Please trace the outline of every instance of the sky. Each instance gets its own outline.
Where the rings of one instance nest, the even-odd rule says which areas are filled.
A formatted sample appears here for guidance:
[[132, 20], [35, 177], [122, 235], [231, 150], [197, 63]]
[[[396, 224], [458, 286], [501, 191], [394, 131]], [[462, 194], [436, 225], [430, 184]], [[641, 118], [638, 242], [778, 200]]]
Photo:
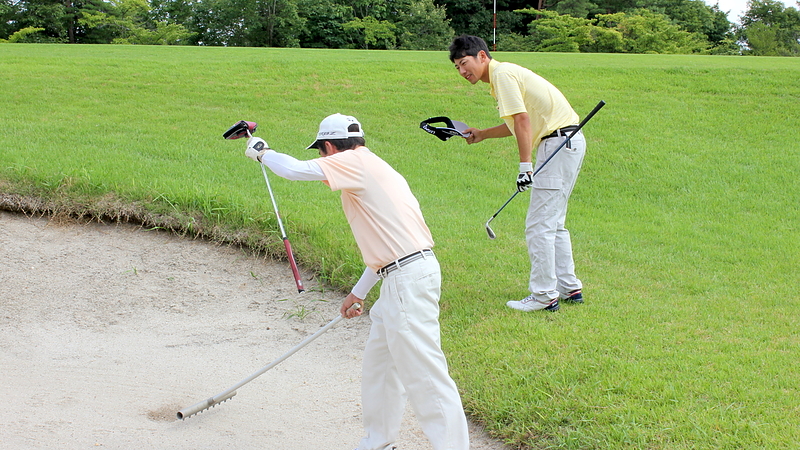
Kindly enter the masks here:
[[[712, 6], [718, 3], [721, 11], [729, 12], [728, 15], [728, 20], [735, 23], [740, 23], [740, 17], [744, 14], [747, 9], [747, 0], [704, 0], [707, 5]], [[795, 2], [795, 0], [782, 0], [782, 2], [785, 6], [798, 8], [798, 6]]]

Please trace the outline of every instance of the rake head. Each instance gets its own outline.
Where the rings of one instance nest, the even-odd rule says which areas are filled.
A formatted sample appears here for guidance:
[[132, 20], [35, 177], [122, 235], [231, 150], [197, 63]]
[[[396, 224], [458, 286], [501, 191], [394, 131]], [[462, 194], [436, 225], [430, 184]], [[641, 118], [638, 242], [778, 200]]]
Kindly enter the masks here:
[[179, 411], [177, 414], [177, 418], [181, 420], [188, 418], [192, 416], [224, 402], [236, 395], [236, 391], [228, 393], [224, 393], [220, 395], [213, 397], [207, 399], [189, 407]]

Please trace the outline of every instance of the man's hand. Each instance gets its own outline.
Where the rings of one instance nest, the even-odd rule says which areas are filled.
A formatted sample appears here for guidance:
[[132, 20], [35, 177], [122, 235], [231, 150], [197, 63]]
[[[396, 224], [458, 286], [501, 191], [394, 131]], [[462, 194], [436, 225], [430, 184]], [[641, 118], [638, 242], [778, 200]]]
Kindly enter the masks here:
[[260, 157], [269, 149], [269, 145], [262, 138], [256, 137], [249, 137], [247, 144], [248, 146], [245, 155], [250, 158], [257, 162], [261, 162]]
[[472, 144], [480, 142], [485, 139], [483, 134], [483, 130], [478, 129], [474, 128], [468, 128], [461, 132], [464, 134], [470, 134], [465, 138], [468, 144]]
[[[340, 312], [343, 317], [350, 319], [361, 315], [363, 310], [363, 299], [360, 299], [353, 294], [351, 292], [344, 300], [340, 309]], [[360, 305], [358, 307], [350, 308], [354, 303], [358, 303]]]
[[519, 173], [516, 181], [517, 187], [518, 192], [523, 192], [529, 189], [532, 184], [533, 180], [533, 172], [532, 163], [528, 162], [521, 162], [519, 166]]

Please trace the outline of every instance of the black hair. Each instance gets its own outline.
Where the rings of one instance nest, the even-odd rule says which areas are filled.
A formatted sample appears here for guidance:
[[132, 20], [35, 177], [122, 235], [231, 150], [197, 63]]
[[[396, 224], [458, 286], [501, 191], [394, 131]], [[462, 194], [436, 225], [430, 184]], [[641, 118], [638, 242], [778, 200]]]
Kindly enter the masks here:
[[455, 38], [449, 47], [451, 63], [456, 61], [454, 60], [469, 56], [477, 57], [480, 51], [484, 51], [491, 60], [491, 54], [485, 41], [480, 37], [469, 35], [462, 35]]
[[[365, 139], [362, 137], [352, 137], [344, 139], [326, 140], [332, 144], [337, 150], [341, 151], [353, 149], [359, 146], [365, 145]], [[321, 143], [326, 141], [320, 141], [320, 147], [325, 145]]]

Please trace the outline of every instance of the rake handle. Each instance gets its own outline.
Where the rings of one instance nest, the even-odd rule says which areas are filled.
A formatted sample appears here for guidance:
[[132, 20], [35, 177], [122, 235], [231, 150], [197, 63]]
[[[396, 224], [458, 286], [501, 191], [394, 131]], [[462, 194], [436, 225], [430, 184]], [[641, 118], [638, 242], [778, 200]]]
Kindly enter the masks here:
[[[231, 398], [236, 394], [236, 390], [285, 360], [301, 349], [309, 343], [317, 338], [344, 318], [343, 316], [339, 315], [319, 330], [312, 335], [308, 337], [281, 356], [231, 387], [220, 393], [212, 397], [197, 403], [187, 408], [178, 411], [177, 416], [178, 419], [184, 419], [223, 402]], [[361, 309], [361, 304], [355, 303], [350, 308]]]

